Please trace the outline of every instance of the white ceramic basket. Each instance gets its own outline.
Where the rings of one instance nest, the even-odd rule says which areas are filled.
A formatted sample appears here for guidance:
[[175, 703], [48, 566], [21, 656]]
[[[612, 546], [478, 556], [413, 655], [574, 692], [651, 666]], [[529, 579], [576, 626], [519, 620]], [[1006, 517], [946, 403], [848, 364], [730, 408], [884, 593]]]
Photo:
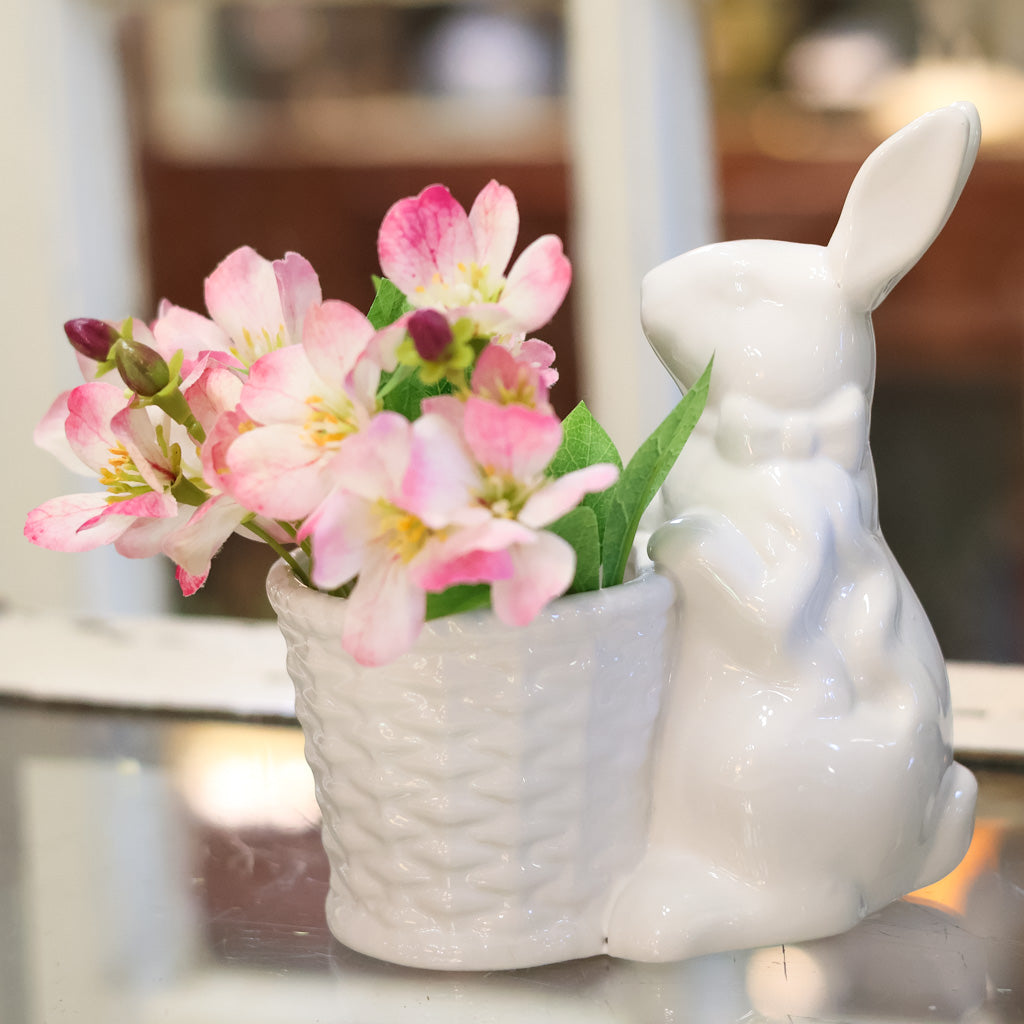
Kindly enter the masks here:
[[651, 739], [659, 707], [673, 603], [672, 583], [654, 573], [616, 588], [560, 599], [523, 630], [505, 627], [490, 613], [469, 613], [428, 623], [415, 648], [392, 664], [375, 668], [360, 667], [341, 650], [340, 638], [346, 602], [303, 587], [280, 562], [268, 577], [268, 591], [288, 646], [288, 664], [323, 817], [323, 839], [332, 867], [327, 921], [336, 938], [360, 952], [412, 966], [479, 970], [523, 967], [599, 954], [605, 947], [605, 916], [614, 890], [643, 854], [649, 808]]

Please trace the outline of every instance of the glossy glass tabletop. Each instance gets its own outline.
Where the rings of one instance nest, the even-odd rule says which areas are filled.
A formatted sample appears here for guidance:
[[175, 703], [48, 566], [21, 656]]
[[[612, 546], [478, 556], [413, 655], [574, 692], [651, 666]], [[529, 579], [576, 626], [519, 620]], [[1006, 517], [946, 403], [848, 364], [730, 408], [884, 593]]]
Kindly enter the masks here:
[[1024, 766], [1012, 763], [973, 765], [980, 782], [979, 820], [971, 852], [956, 873], [922, 895], [891, 905], [843, 937], [708, 957], [678, 964], [643, 965], [603, 957], [517, 972], [441, 973], [394, 967], [351, 952], [332, 939], [323, 920], [328, 868], [318, 838], [318, 817], [299, 730], [293, 723], [87, 709], [10, 700], [0, 704], [0, 1024], [59, 1024], [62, 1020], [114, 1024], [250, 1024], [400, 1024], [404, 1022], [698, 1024], [770, 1021], [1024, 1021]]

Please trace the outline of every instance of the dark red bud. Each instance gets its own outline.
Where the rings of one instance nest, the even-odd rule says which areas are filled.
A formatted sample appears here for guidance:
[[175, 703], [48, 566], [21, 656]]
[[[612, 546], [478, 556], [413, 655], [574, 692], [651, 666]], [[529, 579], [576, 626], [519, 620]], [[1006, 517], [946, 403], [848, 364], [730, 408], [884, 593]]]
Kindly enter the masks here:
[[118, 335], [115, 328], [103, 321], [91, 318], [80, 318], [67, 321], [64, 325], [65, 334], [73, 348], [84, 356], [98, 362], [102, 362], [108, 359], [111, 347], [116, 342]]
[[416, 312], [410, 317], [407, 327], [418, 355], [426, 362], [435, 362], [441, 359], [452, 340], [452, 331], [444, 315], [433, 309], [424, 309]]
[[115, 348], [115, 360], [118, 371], [126, 386], [137, 395], [144, 397], [153, 397], [171, 382], [169, 367], [160, 354], [150, 347], [141, 343], [122, 339]]

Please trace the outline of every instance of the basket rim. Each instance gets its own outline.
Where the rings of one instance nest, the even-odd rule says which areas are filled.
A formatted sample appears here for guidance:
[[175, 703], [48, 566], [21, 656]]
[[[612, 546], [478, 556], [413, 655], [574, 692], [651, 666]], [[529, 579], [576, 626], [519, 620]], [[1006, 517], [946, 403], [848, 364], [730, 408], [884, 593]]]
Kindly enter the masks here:
[[[491, 609], [472, 610], [427, 621], [417, 641], [419, 648], [450, 644], [455, 637], [462, 642], [468, 632], [476, 638], [502, 638], [520, 634], [525, 629], [545, 630], [555, 628], [569, 635], [591, 629], [595, 619], [615, 620], [629, 615], [665, 616], [675, 601], [675, 588], [668, 577], [654, 570], [648, 570], [634, 578], [612, 587], [557, 598], [544, 607], [530, 624], [524, 627], [510, 626], [500, 621]], [[304, 620], [305, 628], [328, 635], [341, 635], [347, 600], [308, 587], [296, 578], [285, 561], [281, 558], [271, 566], [267, 578], [267, 595], [280, 621]]]

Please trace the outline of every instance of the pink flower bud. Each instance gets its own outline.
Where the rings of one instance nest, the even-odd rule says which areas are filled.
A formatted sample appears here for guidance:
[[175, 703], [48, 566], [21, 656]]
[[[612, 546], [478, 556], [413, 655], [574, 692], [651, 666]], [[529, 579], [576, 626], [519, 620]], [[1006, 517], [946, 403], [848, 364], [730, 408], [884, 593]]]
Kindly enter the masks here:
[[422, 309], [412, 314], [408, 321], [407, 328], [419, 356], [426, 362], [435, 362], [441, 359], [451, 343], [453, 337], [451, 329], [444, 315], [434, 309]]
[[102, 362], [108, 359], [111, 347], [116, 342], [118, 335], [114, 327], [101, 320], [90, 318], [80, 318], [67, 321], [64, 325], [65, 334], [75, 350], [84, 356], [98, 362]]

